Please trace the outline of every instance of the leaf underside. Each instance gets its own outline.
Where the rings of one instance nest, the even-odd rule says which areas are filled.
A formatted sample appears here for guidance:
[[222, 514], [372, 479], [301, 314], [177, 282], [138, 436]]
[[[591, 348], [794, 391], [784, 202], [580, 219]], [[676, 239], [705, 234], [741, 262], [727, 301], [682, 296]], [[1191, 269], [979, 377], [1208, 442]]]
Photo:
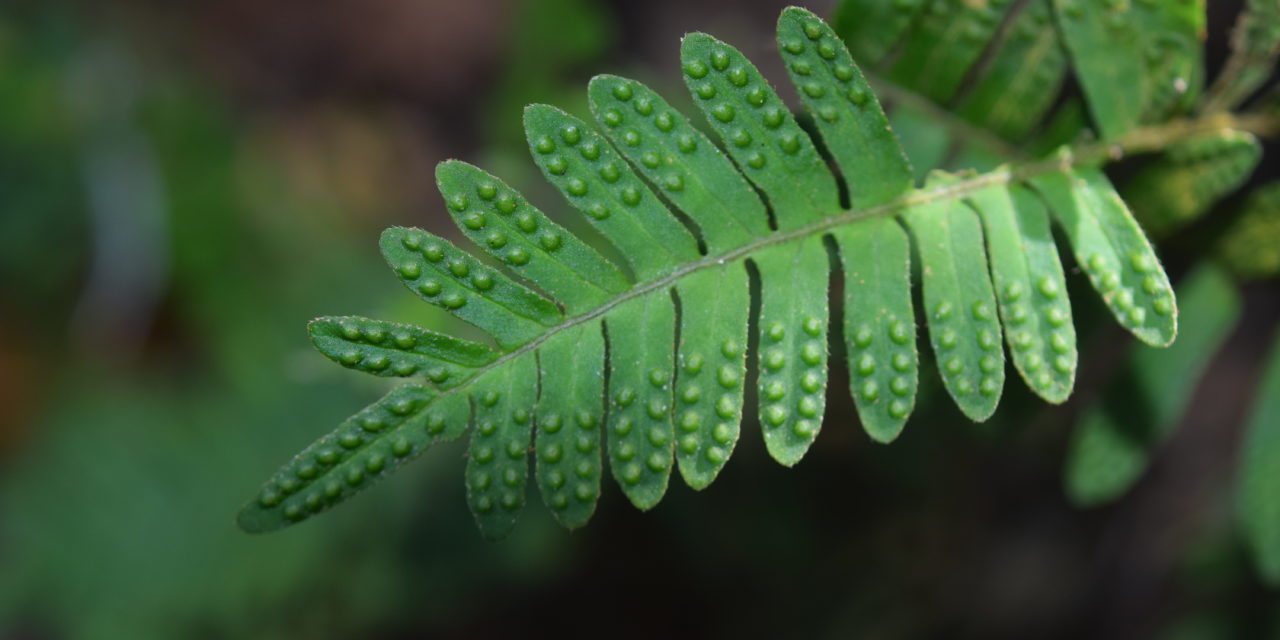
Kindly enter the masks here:
[[[467, 501], [484, 536], [501, 537], [512, 529], [526, 500], [530, 452], [538, 491], [556, 519], [570, 529], [584, 525], [597, 507], [605, 465], [631, 503], [648, 510], [660, 502], [675, 472], [695, 490], [712, 484], [740, 438], [748, 382], [755, 379], [761, 429], [768, 453], [785, 466], [800, 461], [821, 431], [825, 409], [831, 322], [841, 322], [852, 395], [865, 432], [875, 441], [889, 443], [901, 433], [915, 404], [920, 374], [916, 323], [922, 321], [946, 388], [963, 414], [980, 421], [994, 413], [1005, 382], [1005, 342], [1019, 376], [1048, 402], [1061, 403], [1071, 391], [1076, 367], [1075, 336], [1061, 263], [1049, 230], [1050, 219], [1063, 228], [1078, 261], [1122, 325], [1148, 344], [1168, 345], [1176, 332], [1176, 308], [1168, 279], [1133, 217], [1100, 170], [1063, 160], [1025, 182], [1005, 167], [979, 177], [934, 173], [923, 188], [914, 188], [912, 167], [872, 90], [840, 38], [823, 21], [803, 9], [788, 8], [778, 20], [778, 47], [836, 173], [760, 73], [737, 49], [702, 33], [686, 36], [680, 53], [684, 79], [723, 150], [649, 88], [620, 76], [597, 76], [588, 89], [596, 128], [553, 107], [534, 104], [524, 114], [531, 155], [550, 183], [626, 260], [615, 266], [494, 176], [457, 160], [441, 163], [436, 176], [447, 207], [462, 233], [500, 267], [423, 230], [394, 228], [383, 234], [382, 249], [390, 267], [414, 294], [489, 333], [497, 349], [414, 327], [358, 318], [323, 318], [312, 324], [313, 341], [324, 355], [347, 367], [407, 382], [303, 451], [271, 477], [238, 518], [246, 531], [275, 530], [331, 508], [437, 442], [455, 439], [471, 429], [466, 472]], [[827, 298], [833, 263], [843, 271], [844, 317], [832, 319]], [[898, 73], [933, 68], [937, 55], [904, 51]], [[912, 271], [918, 259], [924, 305], [918, 321], [912, 302]], [[953, 71], [937, 69], [940, 93], [958, 80]], [[940, 37], [959, 37], [945, 21], [934, 21]], [[838, 205], [841, 180], [850, 193], [851, 209]]]

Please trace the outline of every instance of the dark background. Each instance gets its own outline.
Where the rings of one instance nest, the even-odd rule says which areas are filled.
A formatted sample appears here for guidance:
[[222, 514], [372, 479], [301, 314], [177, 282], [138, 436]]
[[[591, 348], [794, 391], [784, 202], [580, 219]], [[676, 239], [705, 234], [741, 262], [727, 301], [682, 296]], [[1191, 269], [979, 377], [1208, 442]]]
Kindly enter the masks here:
[[[78, 3], [17, 1], [0, 10], [0, 638], [121, 638], [679, 637], [1254, 638], [1280, 635], [1277, 594], [1258, 586], [1232, 521], [1230, 493], [1241, 428], [1280, 304], [1275, 282], [1245, 286], [1245, 316], [1195, 392], [1190, 411], [1137, 488], [1115, 505], [1081, 512], [1061, 495], [1062, 463], [1070, 426], [1137, 346], [1105, 322], [1079, 274], [1069, 276], [1081, 318], [1083, 366], [1074, 399], [1060, 408], [1033, 399], [1012, 375], [996, 419], [976, 427], [955, 411], [930, 372], [922, 374], [921, 408], [894, 446], [873, 445], [862, 435], [837, 364], [823, 434], [803, 463], [788, 471], [768, 458], [749, 416], [733, 463], [699, 496], [678, 481], [653, 512], [638, 514], [609, 482], [595, 520], [581, 532], [565, 533], [533, 495], [514, 536], [498, 544], [481, 541], [462, 500], [463, 444], [442, 447], [364, 496], [312, 522], [269, 536], [242, 535], [232, 524], [235, 510], [282, 461], [378, 395], [385, 384], [339, 368], [309, 348], [304, 323], [321, 314], [359, 314], [455, 330], [449, 319], [406, 295], [382, 264], [375, 243], [386, 225], [416, 225], [453, 235], [431, 178], [435, 162], [458, 156], [495, 172], [555, 215], [559, 201], [529, 163], [518, 123], [522, 104], [545, 100], [585, 116], [585, 81], [599, 71], [637, 77], [684, 105], [678, 74], [678, 38], [687, 31], [708, 31], [738, 46], [782, 88], [771, 34], [782, 2], [590, 2], [586, 0], [362, 0]], [[1211, 2], [1209, 73], [1223, 58], [1237, 2]], [[1197, 242], [1183, 235], [1161, 250], [1176, 279], [1198, 257]], [[1254, 182], [1277, 175], [1266, 159]], [[807, 6], [830, 16], [832, 1]]]

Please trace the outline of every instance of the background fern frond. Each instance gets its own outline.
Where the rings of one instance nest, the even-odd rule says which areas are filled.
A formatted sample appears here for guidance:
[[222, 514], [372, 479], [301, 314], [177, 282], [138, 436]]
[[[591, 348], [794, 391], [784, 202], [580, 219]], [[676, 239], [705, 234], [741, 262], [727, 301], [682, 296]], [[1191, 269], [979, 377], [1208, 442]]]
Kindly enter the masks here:
[[[1113, 139], [1143, 124], [1163, 121], [1191, 110], [1203, 81], [1204, 4], [1201, 0], [1113, 3], [1100, 0], [1042, 0], [972, 3], [955, 0], [880, 2], [876, 0], [844, 0], [836, 13], [836, 27], [879, 90], [890, 100], [890, 120], [904, 133], [923, 118], [931, 121], [931, 134], [916, 134], [942, 146], [930, 168], [985, 170], [1077, 139], [1091, 124], [1103, 139]], [[1067, 81], [1073, 74], [1082, 91], [1078, 96]], [[925, 157], [912, 152], [917, 165]]]

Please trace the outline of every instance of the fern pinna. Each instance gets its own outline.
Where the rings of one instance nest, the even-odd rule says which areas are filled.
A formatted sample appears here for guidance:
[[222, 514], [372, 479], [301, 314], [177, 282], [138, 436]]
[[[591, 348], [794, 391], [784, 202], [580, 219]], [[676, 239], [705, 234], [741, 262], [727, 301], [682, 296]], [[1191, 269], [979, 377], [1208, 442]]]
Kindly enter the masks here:
[[[886, 444], [899, 435], [914, 407], [919, 376], [917, 317], [922, 318], [944, 386], [963, 413], [977, 422], [993, 415], [1005, 383], [1006, 353], [1025, 384], [1050, 403], [1060, 403], [1071, 393], [1077, 364], [1076, 342], [1062, 265], [1049, 229], [1051, 218], [1062, 228], [1078, 263], [1121, 325], [1148, 345], [1167, 346], [1176, 334], [1177, 310], [1169, 282], [1149, 243], [1097, 163], [1102, 157], [1064, 152], [1048, 160], [975, 175], [932, 174], [916, 189], [911, 167], [874, 94], [843, 43], [822, 20], [802, 9], [788, 8], [778, 22], [778, 48], [830, 161], [757, 70], [738, 50], [706, 34], [689, 34], [682, 43], [683, 77], [722, 148], [653, 91], [634, 80], [600, 75], [589, 84], [590, 107], [600, 129], [546, 104], [527, 107], [523, 118], [533, 159], [549, 181], [626, 260], [614, 265], [493, 175], [458, 160], [441, 163], [435, 173], [448, 210], [466, 238], [506, 267], [501, 271], [427, 230], [391, 227], [382, 235], [381, 252], [411, 292], [490, 334], [496, 348], [415, 327], [356, 317], [325, 317], [309, 325], [315, 347], [342, 366], [408, 381], [301, 452], [274, 475], [238, 516], [244, 530], [268, 531], [301, 521], [350, 497], [425, 450], [471, 431], [465, 477], [467, 500], [484, 536], [499, 537], [510, 532], [526, 500], [530, 454], [540, 495], [556, 518], [569, 528], [585, 525], [595, 509], [606, 468], [633, 504], [645, 510], [660, 502], [674, 470], [696, 490], [710, 485], [731, 456], [740, 433], [746, 386], [757, 385], [759, 420], [769, 454], [786, 466], [802, 459], [822, 428], [829, 357], [829, 245], [835, 248], [844, 277], [843, 347], [856, 409], [868, 436]], [[918, 259], [924, 309], [913, 308], [912, 261]], [[759, 301], [752, 301], [752, 279], [758, 279]]]

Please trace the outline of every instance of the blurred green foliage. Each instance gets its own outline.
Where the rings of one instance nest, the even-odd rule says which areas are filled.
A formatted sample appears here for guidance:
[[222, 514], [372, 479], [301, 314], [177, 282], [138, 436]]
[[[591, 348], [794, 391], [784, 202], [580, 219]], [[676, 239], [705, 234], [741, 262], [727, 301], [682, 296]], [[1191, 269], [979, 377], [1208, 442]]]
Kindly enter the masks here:
[[[139, 56], [127, 32], [100, 33], [54, 5], [46, 11], [0, 12], [0, 211], [0, 272], [6, 333], [0, 351], [48, 362], [17, 375], [39, 377], [30, 419], [14, 406], [4, 407], [2, 426], [13, 447], [0, 471], [0, 637], [22, 632], [68, 638], [341, 637], [397, 620], [397, 612], [411, 611], [443, 620], [495, 574], [518, 583], [522, 575], [541, 575], [565, 539], [544, 540], [548, 529], [537, 526], [497, 551], [475, 540], [460, 497], [451, 484], [435, 489], [434, 476], [460, 470], [460, 449], [453, 447], [334, 521], [272, 537], [248, 537], [234, 527], [232, 516], [257, 475], [349, 409], [376, 396], [383, 386], [336, 372], [306, 345], [305, 322], [334, 306], [392, 306], [395, 287], [365, 287], [384, 272], [376, 253], [376, 227], [342, 209], [342, 202], [304, 202], [289, 187], [285, 170], [254, 154], [265, 146], [256, 131], [193, 68]], [[95, 258], [89, 155], [135, 144], [146, 151], [140, 162], [159, 174], [164, 233], [158, 244], [127, 249], [164, 254], [153, 262], [164, 294], [150, 309], [153, 335], [135, 352], [113, 343], [92, 317], [85, 328], [69, 321]], [[414, 533], [412, 503], [434, 500], [442, 517], [427, 537], [441, 539], [418, 565], [402, 566]], [[130, 86], [76, 89], [77, 75], [110, 57]], [[405, 590], [410, 584], [434, 596], [426, 604]], [[64, 339], [78, 330], [88, 344]]]
[[1239, 320], [1242, 304], [1235, 286], [1224, 271], [1208, 263], [1187, 276], [1176, 288], [1181, 307], [1178, 339], [1169, 347], [1162, 349], [1136, 349], [1129, 358], [1127, 367], [1108, 383], [1105, 394], [1086, 409], [1074, 433], [1065, 473], [1066, 492], [1073, 502], [1082, 506], [1095, 506], [1113, 501], [1129, 490], [1146, 470], [1152, 454], [1179, 424], [1203, 373]]

